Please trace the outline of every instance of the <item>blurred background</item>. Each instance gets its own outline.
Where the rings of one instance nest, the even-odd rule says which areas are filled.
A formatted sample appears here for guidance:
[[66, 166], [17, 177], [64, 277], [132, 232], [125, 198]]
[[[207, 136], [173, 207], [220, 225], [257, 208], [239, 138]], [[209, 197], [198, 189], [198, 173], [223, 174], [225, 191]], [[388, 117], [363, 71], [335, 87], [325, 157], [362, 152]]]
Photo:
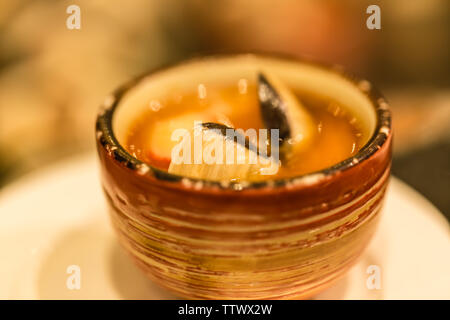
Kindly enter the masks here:
[[[395, 132], [393, 173], [423, 194], [450, 219], [450, 1], [446, 0], [344, 0], [186, 0], [144, 1], [88, 0], [82, 1], [16, 0], [0, 2], [0, 190], [22, 175], [62, 159], [94, 150], [94, 123], [98, 107], [106, 95], [128, 79], [156, 67], [204, 53], [260, 51], [280, 52], [341, 65], [359, 76], [372, 80], [389, 100], [393, 110]], [[368, 30], [366, 26], [366, 7], [376, 3], [381, 9], [381, 30]], [[66, 29], [66, 8], [74, 3], [81, 8], [81, 30]]]

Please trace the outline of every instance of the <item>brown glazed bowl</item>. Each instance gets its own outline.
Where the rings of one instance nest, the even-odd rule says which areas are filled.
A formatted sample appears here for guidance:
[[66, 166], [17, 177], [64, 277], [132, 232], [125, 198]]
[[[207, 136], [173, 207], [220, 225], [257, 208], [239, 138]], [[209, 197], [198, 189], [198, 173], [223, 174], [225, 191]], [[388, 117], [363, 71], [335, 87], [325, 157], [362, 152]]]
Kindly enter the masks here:
[[[244, 55], [216, 56], [189, 61], [173, 67], [157, 71], [128, 83], [107, 98], [97, 119], [96, 133], [103, 188], [109, 205], [112, 223], [121, 243], [136, 263], [151, 279], [180, 296], [195, 299], [285, 299], [310, 297], [327, 287], [343, 275], [358, 259], [375, 231], [390, 172], [391, 150], [391, 134], [390, 111], [383, 97], [376, 93], [368, 81], [351, 78], [337, 69], [291, 59], [246, 54]], [[258, 70], [273, 72], [291, 87], [323, 96], [340, 103], [364, 124], [365, 145], [355, 156], [324, 170], [293, 178], [254, 183], [237, 183], [225, 184], [176, 176], [145, 164], [128, 153], [121, 144], [130, 123], [154, 98], [187, 90], [195, 90], [199, 83], [219, 83], [243, 78], [252, 79]]]

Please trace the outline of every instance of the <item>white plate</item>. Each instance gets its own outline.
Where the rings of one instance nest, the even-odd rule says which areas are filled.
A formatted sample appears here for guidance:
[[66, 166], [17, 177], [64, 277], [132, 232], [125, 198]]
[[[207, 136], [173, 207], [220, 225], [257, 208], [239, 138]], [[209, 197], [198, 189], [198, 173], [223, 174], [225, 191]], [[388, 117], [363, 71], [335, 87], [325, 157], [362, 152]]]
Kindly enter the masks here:
[[[111, 230], [99, 181], [96, 159], [91, 155], [58, 164], [23, 178], [0, 192], [0, 299], [166, 299], [174, 297], [145, 278], [119, 247]], [[359, 262], [341, 281], [315, 298], [321, 299], [450, 299], [450, 230], [448, 222], [428, 201], [399, 180], [392, 178], [390, 183], [381, 223], [375, 237]], [[69, 276], [66, 269], [73, 264], [80, 267], [80, 290], [69, 290], [66, 283]], [[379, 266], [381, 289], [368, 289], [366, 282], [369, 276], [367, 269], [372, 265]]]

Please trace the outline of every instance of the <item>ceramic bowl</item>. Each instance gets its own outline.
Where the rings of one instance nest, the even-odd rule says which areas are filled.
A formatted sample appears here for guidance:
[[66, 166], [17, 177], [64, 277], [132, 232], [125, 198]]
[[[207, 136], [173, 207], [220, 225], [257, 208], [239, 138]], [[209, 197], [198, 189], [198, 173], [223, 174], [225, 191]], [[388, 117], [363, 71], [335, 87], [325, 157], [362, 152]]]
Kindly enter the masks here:
[[[151, 279], [182, 297], [197, 299], [285, 299], [310, 297], [327, 287], [343, 275], [358, 259], [375, 231], [390, 172], [391, 152], [391, 134], [390, 111], [384, 98], [374, 90], [367, 80], [358, 80], [343, 73], [340, 69], [292, 59], [249, 54], [200, 58], [150, 73], [123, 86], [105, 100], [97, 119], [96, 133], [102, 184], [110, 209], [111, 220], [120, 242], [136, 263]], [[221, 83], [251, 77], [259, 70], [271, 71], [290, 86], [340, 103], [364, 124], [365, 144], [356, 155], [324, 170], [292, 178], [252, 183], [234, 183], [226, 184], [172, 175], [142, 162], [127, 152], [122, 144], [130, 122], [146, 107], [151, 99], [185, 90], [194, 90], [198, 83]]]

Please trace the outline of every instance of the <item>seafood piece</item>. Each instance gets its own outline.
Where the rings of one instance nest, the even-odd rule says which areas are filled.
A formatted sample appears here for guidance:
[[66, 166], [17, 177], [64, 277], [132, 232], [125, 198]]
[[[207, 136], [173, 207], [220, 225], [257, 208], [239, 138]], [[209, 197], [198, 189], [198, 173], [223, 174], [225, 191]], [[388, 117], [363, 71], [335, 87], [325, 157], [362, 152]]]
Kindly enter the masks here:
[[[177, 142], [171, 139], [173, 132], [178, 129], [191, 130], [196, 122], [216, 121], [221, 122], [226, 118], [220, 114], [213, 114], [210, 112], [191, 112], [189, 113], [185, 113], [178, 116], [167, 119], [160, 120], [151, 130], [149, 133], [149, 142], [150, 144], [148, 148], [149, 152], [149, 156], [154, 162], [159, 164], [164, 167], [168, 166], [171, 160], [171, 151]], [[230, 123], [228, 120], [226, 124]]]
[[263, 175], [275, 174], [278, 170], [279, 164], [275, 159], [259, 151], [257, 146], [248, 139], [242, 132], [222, 124], [208, 122], [197, 124], [192, 131], [186, 132], [179, 143], [172, 151], [171, 162], [168, 171], [174, 174], [195, 178], [217, 181], [231, 181], [256, 180]]
[[280, 147], [280, 153], [285, 156], [289, 157], [302, 151], [310, 145], [314, 137], [315, 129], [314, 120], [305, 108], [291, 91], [279, 80], [273, 76], [268, 76], [258, 73], [258, 96], [260, 104], [261, 116], [267, 129], [279, 129]]

